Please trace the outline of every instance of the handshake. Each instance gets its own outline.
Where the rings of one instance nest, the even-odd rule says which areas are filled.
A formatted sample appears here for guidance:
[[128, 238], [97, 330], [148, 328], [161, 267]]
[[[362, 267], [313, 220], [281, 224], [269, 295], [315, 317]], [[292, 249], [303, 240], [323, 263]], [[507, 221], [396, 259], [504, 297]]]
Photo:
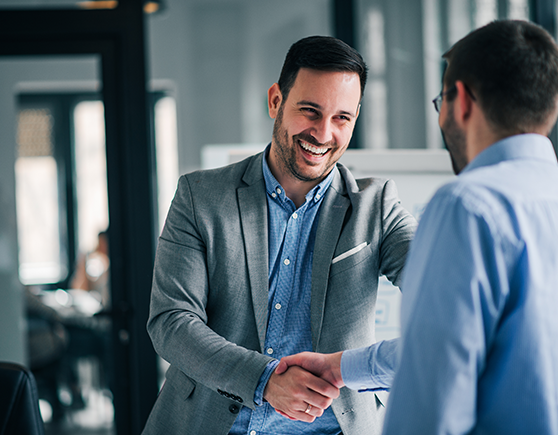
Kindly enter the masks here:
[[339, 395], [339, 389], [344, 386], [341, 374], [341, 360], [342, 352], [330, 354], [324, 354], [308, 352], [303, 352], [298, 354], [282, 358], [269, 380], [264, 391], [263, 397], [280, 414], [292, 420], [298, 420], [311, 423], [324, 412]]

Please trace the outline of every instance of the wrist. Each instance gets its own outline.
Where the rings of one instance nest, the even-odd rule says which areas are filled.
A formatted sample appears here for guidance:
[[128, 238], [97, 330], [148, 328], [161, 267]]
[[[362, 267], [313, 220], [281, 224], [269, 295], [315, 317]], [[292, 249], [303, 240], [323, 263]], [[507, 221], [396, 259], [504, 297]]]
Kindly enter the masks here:
[[274, 373], [277, 366], [279, 362], [278, 360], [274, 360], [269, 362], [261, 376], [259, 381], [255, 392], [254, 401], [257, 406], [261, 406], [266, 399], [267, 385], [268, 387], [269, 380]]
[[341, 364], [343, 352], [338, 352], [331, 355], [331, 361], [332, 375], [334, 382], [334, 387], [341, 388], [345, 386], [342, 375]]

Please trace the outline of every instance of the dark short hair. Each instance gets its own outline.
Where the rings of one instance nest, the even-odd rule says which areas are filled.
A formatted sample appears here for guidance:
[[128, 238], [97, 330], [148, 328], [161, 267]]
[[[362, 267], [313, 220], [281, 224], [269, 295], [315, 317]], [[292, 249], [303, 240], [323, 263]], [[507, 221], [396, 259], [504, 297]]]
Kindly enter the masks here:
[[[555, 115], [558, 92], [558, 48], [551, 35], [540, 26], [526, 21], [501, 20], [492, 22], [474, 31], [456, 43], [443, 57], [448, 63], [444, 78], [444, 82], [448, 90], [459, 79], [472, 90], [488, 120], [501, 132], [511, 134], [529, 133], [535, 128], [545, 125]], [[455, 97], [454, 93], [447, 96], [450, 101]]]
[[293, 44], [290, 48], [286, 56], [279, 79], [278, 85], [285, 101], [291, 89], [301, 68], [307, 68], [321, 71], [344, 72], [353, 72], [358, 74], [360, 79], [361, 97], [362, 99], [366, 83], [368, 69], [361, 55], [354, 49], [344, 42], [336, 38], [327, 36], [311, 36], [302, 39]]

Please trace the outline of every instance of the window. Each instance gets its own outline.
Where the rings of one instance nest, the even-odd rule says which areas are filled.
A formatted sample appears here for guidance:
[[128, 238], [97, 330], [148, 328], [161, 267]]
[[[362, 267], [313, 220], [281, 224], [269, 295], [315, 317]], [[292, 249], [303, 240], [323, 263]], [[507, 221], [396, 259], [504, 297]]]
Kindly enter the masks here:
[[[98, 235], [109, 227], [104, 117], [104, 105], [97, 94], [64, 94], [27, 94], [19, 96], [20, 104], [18, 119], [17, 159], [16, 164], [16, 193], [19, 253], [19, 273], [21, 282], [26, 285], [45, 285], [56, 288], [70, 288], [75, 266], [85, 254], [94, 250], [98, 242]], [[176, 107], [175, 100], [163, 92], [155, 92], [150, 97], [154, 115], [154, 136], [156, 151], [159, 210], [158, 216], [160, 229], [163, 224], [176, 187], [178, 172]]]
[[19, 245], [20, 279], [23, 284], [53, 283], [60, 281], [67, 273], [66, 260], [60, 245], [58, 178], [58, 169], [54, 154], [53, 136], [54, 118], [51, 110], [47, 107], [21, 109], [19, 116], [17, 137], [18, 145], [18, 155], [15, 166], [18, 235]]

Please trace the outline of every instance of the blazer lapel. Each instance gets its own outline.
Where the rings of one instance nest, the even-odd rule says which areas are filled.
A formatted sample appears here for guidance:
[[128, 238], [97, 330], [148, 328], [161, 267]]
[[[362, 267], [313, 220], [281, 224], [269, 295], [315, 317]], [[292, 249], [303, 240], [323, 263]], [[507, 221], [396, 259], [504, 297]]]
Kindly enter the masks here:
[[250, 286], [259, 341], [263, 352], [267, 325], [268, 307], [268, 231], [267, 202], [262, 171], [262, 162], [260, 153], [259, 157], [254, 158], [248, 168], [243, 179], [248, 185], [237, 189], [237, 195], [240, 212], [242, 229]]
[[342, 194], [345, 190], [343, 180], [338, 171], [324, 198], [320, 212], [317, 232], [313, 255], [312, 274], [311, 317], [313, 350], [316, 351], [320, 336], [325, 306], [325, 301], [331, 262], [342, 228], [345, 215], [350, 204], [350, 200]]

